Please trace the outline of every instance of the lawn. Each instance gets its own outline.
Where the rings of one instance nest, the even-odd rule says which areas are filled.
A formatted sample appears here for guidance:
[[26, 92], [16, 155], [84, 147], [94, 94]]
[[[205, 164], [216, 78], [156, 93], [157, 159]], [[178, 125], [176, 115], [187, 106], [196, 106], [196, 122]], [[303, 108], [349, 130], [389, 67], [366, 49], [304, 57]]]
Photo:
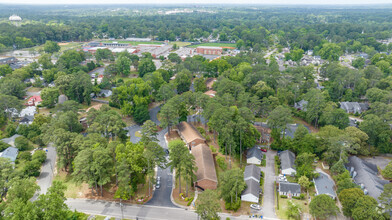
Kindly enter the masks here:
[[84, 191], [89, 190], [87, 184], [81, 184], [74, 182], [72, 176], [67, 174], [66, 172], [60, 170], [53, 180], [58, 181], [59, 181], [63, 183], [67, 188], [65, 192], [65, 197], [70, 198], [82, 198], [84, 194], [83, 193]]
[[204, 46], [219, 47], [229, 47], [236, 48], [236, 44], [228, 43], [200, 43], [202, 44], [192, 45], [188, 46], [191, 48], [196, 48], [200, 46]]
[[191, 44], [190, 42], [183, 42], [177, 41], [173, 41], [168, 44], [173, 45], [175, 44], [179, 47], [183, 47], [187, 46]]
[[152, 41], [148, 42], [140, 41], [123, 41], [119, 40], [119, 41], [114, 40], [112, 41], [102, 41], [102, 43], [111, 43], [115, 42], [120, 43], [129, 44], [135, 46], [141, 44], [152, 44], [159, 45], [164, 43], [162, 42]]
[[[276, 213], [279, 219], [288, 219], [286, 215], [287, 205], [287, 201], [290, 200], [290, 199], [279, 198], [279, 209]], [[292, 202], [301, 208], [301, 213], [309, 213], [309, 205], [307, 204], [307, 200], [301, 200], [291, 199]]]

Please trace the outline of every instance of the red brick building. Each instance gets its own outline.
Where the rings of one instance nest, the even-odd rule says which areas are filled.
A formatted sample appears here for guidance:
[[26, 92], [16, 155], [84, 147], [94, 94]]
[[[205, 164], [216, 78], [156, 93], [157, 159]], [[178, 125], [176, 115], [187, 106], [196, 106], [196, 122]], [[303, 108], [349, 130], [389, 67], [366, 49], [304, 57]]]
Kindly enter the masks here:
[[196, 52], [200, 54], [209, 55], [221, 55], [223, 50], [221, 47], [214, 47], [204, 46], [200, 46], [196, 48]]

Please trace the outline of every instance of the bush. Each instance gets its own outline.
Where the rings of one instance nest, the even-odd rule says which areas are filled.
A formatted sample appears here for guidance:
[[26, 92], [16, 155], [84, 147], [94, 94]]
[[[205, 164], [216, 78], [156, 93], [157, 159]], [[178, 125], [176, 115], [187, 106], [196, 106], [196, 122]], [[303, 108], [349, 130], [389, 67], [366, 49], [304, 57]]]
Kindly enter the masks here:
[[197, 127], [197, 129], [201, 135], [205, 138], [206, 138], [206, 134], [205, 129], [201, 127]]
[[35, 152], [32, 157], [32, 160], [37, 160], [41, 163], [44, 163], [47, 157], [46, 153], [42, 150], [39, 150], [35, 151]]
[[184, 194], [182, 193], [179, 194], [180, 197], [184, 197]]
[[187, 206], [190, 206], [192, 202], [194, 199], [194, 197], [190, 197], [188, 200]]
[[211, 145], [209, 146], [212, 152], [212, 153], [216, 153], [217, 150], [216, 149], [213, 145]]
[[261, 166], [265, 167], [266, 165], [266, 160], [264, 158], [261, 162]]
[[227, 169], [227, 165], [225, 161], [225, 158], [220, 156], [218, 156], [217, 159], [218, 166], [224, 171]]
[[301, 193], [300, 196], [301, 201], [302, 200], [305, 199], [305, 194]]
[[27, 151], [19, 153], [18, 157], [20, 157], [18, 158], [26, 161], [31, 161], [32, 159], [31, 153]]
[[280, 195], [280, 198], [287, 198], [287, 195]]
[[275, 158], [275, 163], [279, 165], [280, 163], [280, 161], [279, 156], [275, 156], [274, 160]]
[[263, 155], [263, 159], [265, 160], [266, 159], [266, 155], [264, 153]]
[[28, 149], [29, 147], [29, 142], [26, 137], [20, 136], [22, 137], [18, 137], [15, 139], [15, 143], [16, 149], [17, 147], [19, 151], [23, 151]]
[[236, 211], [240, 208], [241, 204], [241, 199], [239, 198], [238, 197], [237, 202], [236, 204], [235, 199], [233, 203], [225, 202], [225, 209], [227, 210], [231, 210]]

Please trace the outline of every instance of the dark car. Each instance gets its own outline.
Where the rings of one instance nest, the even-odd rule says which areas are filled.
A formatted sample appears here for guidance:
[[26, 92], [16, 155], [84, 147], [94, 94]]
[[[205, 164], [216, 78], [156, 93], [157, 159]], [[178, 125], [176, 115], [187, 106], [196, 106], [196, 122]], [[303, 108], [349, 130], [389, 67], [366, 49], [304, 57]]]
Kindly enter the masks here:
[[165, 152], [168, 156], [169, 154], [169, 150], [168, 149], [164, 149]]

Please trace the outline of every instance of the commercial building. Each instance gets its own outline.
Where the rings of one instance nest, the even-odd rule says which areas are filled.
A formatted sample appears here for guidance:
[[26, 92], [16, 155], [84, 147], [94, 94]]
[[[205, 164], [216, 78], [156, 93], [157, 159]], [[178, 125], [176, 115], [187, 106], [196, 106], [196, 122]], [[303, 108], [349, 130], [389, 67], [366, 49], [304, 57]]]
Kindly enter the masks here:
[[200, 46], [196, 48], [196, 52], [200, 54], [209, 55], [221, 55], [223, 51], [224, 50], [220, 47], [214, 47], [204, 46]]
[[200, 144], [205, 144], [205, 138], [201, 136], [200, 132], [191, 124], [183, 121], [184, 122], [179, 123], [177, 127], [179, 135], [185, 142], [189, 149], [191, 149], [196, 146]]
[[217, 187], [218, 182], [216, 173], [215, 168], [214, 160], [210, 149], [207, 145], [203, 143], [196, 146], [192, 148], [191, 152], [195, 158], [195, 162], [198, 169], [197, 168], [196, 174], [197, 180], [194, 185], [203, 190], [208, 189], [216, 189]]

